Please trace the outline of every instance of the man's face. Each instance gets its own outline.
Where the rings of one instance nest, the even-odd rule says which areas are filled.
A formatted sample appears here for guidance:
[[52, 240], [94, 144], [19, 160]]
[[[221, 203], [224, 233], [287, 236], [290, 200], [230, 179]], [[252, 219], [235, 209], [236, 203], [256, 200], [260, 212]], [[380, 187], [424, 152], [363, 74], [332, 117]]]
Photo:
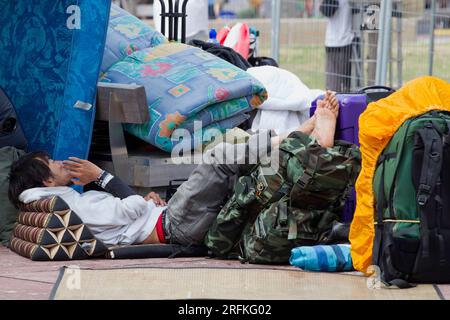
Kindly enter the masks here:
[[52, 174], [52, 176], [49, 180], [45, 181], [44, 180], [44, 185], [48, 187], [50, 187], [67, 186], [72, 184], [72, 180], [71, 182], [72, 177], [69, 172], [63, 167], [63, 162], [61, 161], [57, 161], [50, 159], [49, 158], [47, 164]]

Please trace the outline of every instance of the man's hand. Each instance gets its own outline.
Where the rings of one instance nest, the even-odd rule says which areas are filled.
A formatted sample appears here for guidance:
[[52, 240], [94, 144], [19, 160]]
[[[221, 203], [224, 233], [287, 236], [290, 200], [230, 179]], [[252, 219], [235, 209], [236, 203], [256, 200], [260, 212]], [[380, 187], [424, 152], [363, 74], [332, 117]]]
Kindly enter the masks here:
[[97, 166], [89, 161], [80, 159], [75, 157], [69, 157], [69, 160], [63, 161], [63, 165], [65, 169], [69, 171], [72, 177], [72, 182], [76, 185], [81, 185], [83, 186], [92, 182], [95, 181], [102, 172], [102, 170]]
[[165, 201], [160, 198], [159, 194], [158, 194], [154, 192], [151, 192], [145, 196], [144, 199], [147, 201], [152, 200], [155, 204], [157, 206], [166, 206], [167, 204]]

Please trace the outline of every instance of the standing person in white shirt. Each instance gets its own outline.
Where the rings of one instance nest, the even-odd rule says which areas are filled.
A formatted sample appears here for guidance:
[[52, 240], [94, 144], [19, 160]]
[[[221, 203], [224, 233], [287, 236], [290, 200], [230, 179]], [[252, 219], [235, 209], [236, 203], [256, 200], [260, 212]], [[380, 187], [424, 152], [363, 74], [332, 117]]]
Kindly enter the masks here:
[[352, 10], [348, 0], [323, 0], [320, 11], [328, 18], [325, 41], [326, 57], [326, 89], [338, 92], [349, 92], [351, 83], [351, 70], [352, 42], [354, 39], [354, 34], [352, 30]]

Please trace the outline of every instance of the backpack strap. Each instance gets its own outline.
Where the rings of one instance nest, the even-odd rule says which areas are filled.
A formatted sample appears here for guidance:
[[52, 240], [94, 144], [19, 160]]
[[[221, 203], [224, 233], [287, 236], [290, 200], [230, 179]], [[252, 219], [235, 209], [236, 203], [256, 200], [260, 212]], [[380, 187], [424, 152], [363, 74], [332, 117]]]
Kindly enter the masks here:
[[[423, 129], [417, 130], [424, 144], [424, 153], [421, 172], [420, 175], [419, 186], [417, 192], [417, 200], [422, 217], [427, 213], [425, 211], [426, 205], [435, 187], [441, 171], [442, 163], [443, 142], [440, 134], [431, 121], [426, 123]], [[428, 257], [430, 253], [429, 249], [430, 245], [429, 241], [429, 237], [426, 235], [423, 238], [423, 257]], [[428, 232], [428, 222], [425, 217], [421, 220], [422, 228], [426, 234], [427, 232]]]
[[441, 126], [438, 122], [434, 119], [431, 120], [436, 130], [441, 134], [442, 138], [443, 144], [448, 145], [450, 145], [450, 122], [449, 115], [447, 112], [445, 117], [442, 112], [439, 112], [435, 110], [430, 113], [436, 118], [440, 118], [443, 122], [445, 124], [444, 131], [440, 130]]
[[315, 167], [314, 168], [310, 166], [307, 166], [304, 168], [304, 172], [300, 176], [296, 182], [296, 184], [297, 184], [303, 189], [307, 186], [308, 186], [311, 181], [311, 180], [314, 175]]
[[380, 155], [379, 160], [378, 158], [377, 165], [379, 165], [383, 163], [383, 162], [391, 159], [396, 158], [397, 154], [396, 152], [391, 152], [393, 153], [389, 153]]
[[435, 127], [432, 122], [427, 122], [424, 129], [417, 130], [424, 144], [424, 155], [420, 177], [419, 187], [417, 194], [417, 200], [420, 207], [425, 206], [435, 186], [441, 170], [442, 164], [442, 155], [443, 147], [442, 138]]
[[[445, 134], [444, 133], [442, 140], [443, 140], [443, 144], [447, 146], [450, 145], [450, 132], [449, 132]], [[448, 125], [450, 129], [450, 122]]]
[[375, 236], [373, 250], [373, 264], [378, 265], [381, 260], [381, 256], [383, 243], [383, 235], [384, 227], [383, 216], [384, 210], [386, 206], [386, 199], [384, 187], [385, 165], [384, 163], [381, 163], [382, 167], [381, 175], [379, 185], [379, 189], [378, 196], [376, 204], [376, 217]]
[[[443, 144], [447, 146], [450, 145], [450, 120], [448, 117], [444, 117], [440, 112], [439, 116], [444, 122], [446, 126], [446, 131], [444, 132], [442, 132], [442, 140]], [[435, 126], [436, 128], [436, 125]]]
[[290, 194], [291, 191], [293, 186], [292, 183], [289, 182], [285, 180], [280, 187], [273, 195], [271, 199], [270, 204], [274, 202], [276, 202], [286, 195]]

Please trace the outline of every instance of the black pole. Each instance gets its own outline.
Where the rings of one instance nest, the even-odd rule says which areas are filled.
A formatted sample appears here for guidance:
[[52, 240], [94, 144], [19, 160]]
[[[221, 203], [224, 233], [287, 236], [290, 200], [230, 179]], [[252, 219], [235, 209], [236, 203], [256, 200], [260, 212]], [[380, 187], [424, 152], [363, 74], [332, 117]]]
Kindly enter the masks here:
[[174, 25], [174, 40], [177, 41], [178, 41], [178, 29], [179, 11], [179, 1], [181, 0], [176, 0], [175, 4], [174, 13], [175, 18]]
[[161, 15], [160, 13], [161, 19], [161, 32], [164, 36], [165, 34], [165, 22], [166, 16], [165, 18], [166, 10], [164, 0], [159, 0], [161, 5]]
[[174, 17], [173, 16], [173, 2], [172, 0], [168, 0], [169, 6], [169, 41], [172, 41], [173, 39], [173, 21]]
[[184, 43], [186, 43], [186, 17], [187, 19], [186, 9], [188, 1], [189, 0], [184, 0], [182, 8], [182, 27], [181, 34], [182, 38], [181, 42]]

